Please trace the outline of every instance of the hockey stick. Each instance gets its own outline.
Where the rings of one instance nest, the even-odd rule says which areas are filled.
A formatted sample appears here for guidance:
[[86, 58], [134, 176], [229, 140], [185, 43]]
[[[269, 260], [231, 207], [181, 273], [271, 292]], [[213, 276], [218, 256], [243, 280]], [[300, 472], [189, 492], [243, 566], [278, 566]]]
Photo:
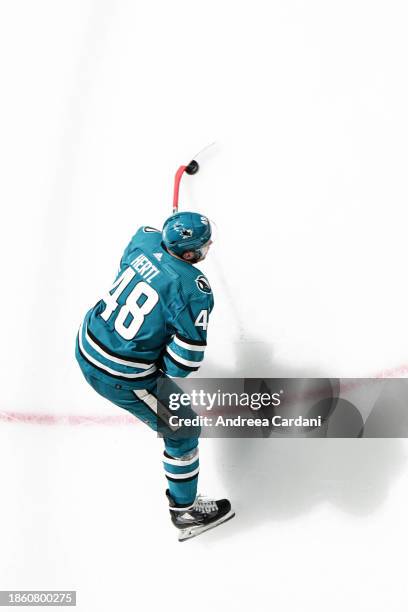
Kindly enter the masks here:
[[205, 151], [211, 147], [216, 143], [214, 142], [205, 147], [195, 155], [193, 159], [187, 165], [183, 165], [179, 167], [175, 175], [174, 183], [173, 198], [173, 214], [178, 213], [179, 199], [179, 192], [181, 180], [185, 171], [189, 175], [194, 175], [199, 171], [200, 167], [196, 159], [198, 157]]
[[179, 191], [181, 179], [184, 173], [185, 172], [190, 175], [197, 173], [199, 169], [199, 165], [197, 161], [193, 159], [187, 166], [182, 165], [178, 169], [176, 173], [174, 182], [173, 203], [173, 214], [178, 213], [179, 195]]

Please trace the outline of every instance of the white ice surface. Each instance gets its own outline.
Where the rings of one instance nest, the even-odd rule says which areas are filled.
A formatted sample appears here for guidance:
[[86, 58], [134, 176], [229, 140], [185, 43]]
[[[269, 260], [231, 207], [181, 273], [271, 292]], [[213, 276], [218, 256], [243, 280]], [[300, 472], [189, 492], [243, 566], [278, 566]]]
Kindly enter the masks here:
[[[196, 151], [216, 138], [220, 146], [208, 154], [201, 172], [182, 183], [181, 207], [205, 212], [218, 223], [218, 241], [205, 265], [216, 299], [203, 375], [364, 376], [407, 365], [406, 314], [407, 310], [406, 265], [408, 114], [406, 3], [358, 0], [339, 2], [289, 0], [192, 3], [186, 0], [140, 2], [104, 0], [16, 0], [2, 5], [0, 19], [1, 92], [0, 169], [2, 292], [0, 311], [2, 330], [0, 411], [55, 415], [117, 415], [117, 411], [84, 384], [73, 358], [74, 334], [85, 311], [110, 286], [125, 244], [141, 223], [159, 226], [170, 211], [173, 172]], [[1, 422], [0, 427], [0, 589], [78, 589], [78, 609], [85, 612], [175, 609], [280, 611], [357, 610], [399, 612], [407, 607], [404, 552], [408, 495], [405, 441], [373, 440], [202, 441], [201, 491], [231, 495], [237, 510], [236, 520], [194, 541], [178, 544], [167, 515], [158, 441], [140, 426], [44, 426]]]

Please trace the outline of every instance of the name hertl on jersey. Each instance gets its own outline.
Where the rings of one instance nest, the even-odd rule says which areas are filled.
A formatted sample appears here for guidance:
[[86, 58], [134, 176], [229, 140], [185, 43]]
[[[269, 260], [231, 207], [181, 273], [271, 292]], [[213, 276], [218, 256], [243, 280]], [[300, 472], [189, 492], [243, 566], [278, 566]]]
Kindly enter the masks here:
[[214, 304], [212, 291], [206, 277], [194, 266], [170, 255], [161, 244], [161, 231], [145, 226], [138, 230], [125, 250], [120, 263], [119, 273], [110, 290], [88, 311], [80, 328], [77, 340], [77, 353], [93, 367], [95, 376], [112, 382], [118, 382], [126, 388], [141, 388], [146, 380], [159, 375], [161, 370], [167, 375], [182, 377], [198, 369], [203, 359], [206, 344], [208, 319]]

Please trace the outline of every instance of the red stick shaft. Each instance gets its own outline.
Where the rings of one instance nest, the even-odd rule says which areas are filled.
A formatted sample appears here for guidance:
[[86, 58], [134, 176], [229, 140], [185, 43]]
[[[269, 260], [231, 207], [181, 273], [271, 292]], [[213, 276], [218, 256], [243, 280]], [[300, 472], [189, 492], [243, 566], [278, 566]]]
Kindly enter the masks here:
[[186, 168], [186, 166], [180, 166], [175, 175], [174, 185], [173, 200], [173, 213], [179, 212], [178, 211], [179, 195], [179, 191], [181, 179], [184, 172]]

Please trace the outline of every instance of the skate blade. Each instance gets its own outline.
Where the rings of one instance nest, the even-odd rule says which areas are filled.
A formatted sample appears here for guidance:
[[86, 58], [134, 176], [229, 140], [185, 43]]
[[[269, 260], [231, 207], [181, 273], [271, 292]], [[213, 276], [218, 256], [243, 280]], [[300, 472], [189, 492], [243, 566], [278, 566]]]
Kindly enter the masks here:
[[182, 529], [179, 533], [178, 540], [181, 542], [192, 538], [197, 536], [230, 520], [235, 516], [235, 512], [231, 509], [230, 512], [225, 515], [217, 521], [205, 526], [194, 526]]

